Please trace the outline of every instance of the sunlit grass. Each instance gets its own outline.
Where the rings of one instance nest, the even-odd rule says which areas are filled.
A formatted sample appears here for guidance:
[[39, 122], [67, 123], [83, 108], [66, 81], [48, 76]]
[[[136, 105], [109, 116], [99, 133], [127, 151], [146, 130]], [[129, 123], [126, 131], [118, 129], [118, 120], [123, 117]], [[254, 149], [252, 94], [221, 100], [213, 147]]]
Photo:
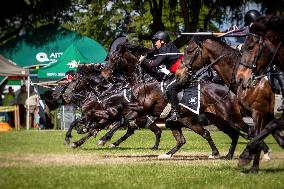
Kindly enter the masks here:
[[[271, 136], [266, 141], [272, 149], [272, 160], [269, 162], [261, 162], [261, 168], [259, 174], [244, 174], [237, 168], [237, 158], [247, 141], [241, 138], [238, 144], [234, 160], [230, 161], [218, 160], [208, 160], [206, 159], [192, 160], [201, 154], [201, 157], [207, 157], [210, 153], [210, 148], [206, 141], [200, 136], [188, 130], [184, 130], [184, 132], [187, 142], [180, 150], [172, 160], [158, 160], [156, 156], [168, 151], [175, 145], [175, 141], [169, 130], [163, 130], [160, 147], [158, 151], [153, 151], [149, 148], [154, 145], [154, 134], [149, 130], [144, 129], [139, 130], [118, 148], [114, 149], [108, 149], [109, 142], [105, 147], [97, 147], [96, 142], [106, 131], [102, 131], [96, 139], [92, 138], [85, 144], [77, 149], [73, 149], [64, 145], [63, 143], [65, 135], [65, 131], [38, 131], [34, 130], [28, 131], [16, 131], [0, 133], [0, 188], [153, 188], [157, 189], [164, 188], [264, 188], [283, 188], [284, 180], [284, 152], [276, 143]], [[221, 154], [226, 154], [230, 144], [229, 138], [221, 132], [210, 132]], [[113, 137], [112, 142], [125, 133], [125, 130], [121, 130]], [[83, 136], [74, 133], [73, 141]], [[143, 158], [149, 154], [151, 158]], [[55, 158], [62, 158], [59, 162]], [[116, 157], [128, 157], [123, 159]]]

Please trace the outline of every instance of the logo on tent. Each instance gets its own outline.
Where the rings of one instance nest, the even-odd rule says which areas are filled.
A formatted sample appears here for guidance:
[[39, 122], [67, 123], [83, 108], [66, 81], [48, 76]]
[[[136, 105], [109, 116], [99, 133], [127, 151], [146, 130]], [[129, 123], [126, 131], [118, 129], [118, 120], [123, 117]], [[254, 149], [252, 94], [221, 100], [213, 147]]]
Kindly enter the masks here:
[[71, 60], [70, 63], [69, 61], [67, 65], [70, 67], [68, 68], [77, 68], [79, 66], [80, 62], [79, 60], [78, 62], [75, 60]]
[[51, 53], [48, 59], [48, 55], [44, 52], [40, 52], [36, 54], [36, 57], [37, 61], [42, 62], [40, 63], [47, 62], [52, 63], [57, 62], [57, 59], [64, 53], [60, 52], [56, 53]]

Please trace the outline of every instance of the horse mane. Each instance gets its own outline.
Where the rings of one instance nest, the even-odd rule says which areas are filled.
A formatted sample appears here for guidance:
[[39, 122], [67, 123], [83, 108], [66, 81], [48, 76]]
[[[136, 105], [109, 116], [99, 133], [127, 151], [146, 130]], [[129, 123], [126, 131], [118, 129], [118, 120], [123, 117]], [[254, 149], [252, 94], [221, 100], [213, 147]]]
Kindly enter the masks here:
[[101, 70], [103, 66], [100, 64], [80, 64], [78, 67], [77, 73], [78, 72], [79, 74], [86, 75], [94, 75], [96, 72], [96, 74], [100, 74]]
[[283, 34], [284, 36], [284, 17], [282, 16], [261, 16], [256, 19], [256, 20], [252, 25], [250, 28], [250, 32], [253, 33], [263, 36], [264, 36], [267, 31], [270, 30], [271, 30], [279, 34], [282, 40], [284, 39]]
[[150, 49], [144, 47], [138, 44], [131, 43], [127, 42], [122, 42], [124, 43], [120, 43], [117, 47], [116, 50], [121, 50], [119, 49], [124, 48], [129, 51], [136, 56], [138, 56], [146, 53], [150, 51]]
[[228, 49], [228, 47], [234, 51], [238, 52], [238, 50], [233, 48], [227, 44], [224, 40], [224, 38], [222, 38], [214, 36], [193, 36], [191, 40], [195, 41], [199, 46], [203, 46], [200, 44], [202, 43], [206, 40], [209, 39], [218, 43], [224, 48]]

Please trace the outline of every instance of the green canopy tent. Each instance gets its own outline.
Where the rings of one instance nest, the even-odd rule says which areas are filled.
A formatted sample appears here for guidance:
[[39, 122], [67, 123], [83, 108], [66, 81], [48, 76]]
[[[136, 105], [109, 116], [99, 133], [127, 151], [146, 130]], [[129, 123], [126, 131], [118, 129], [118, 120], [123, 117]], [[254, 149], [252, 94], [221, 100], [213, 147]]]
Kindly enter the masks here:
[[107, 53], [105, 49], [104, 49], [102, 45], [90, 38], [86, 37], [82, 37], [81, 39], [76, 41], [72, 44], [65, 50], [63, 54], [58, 60], [56, 63], [49, 64], [48, 66], [40, 68], [37, 72], [37, 77], [40, 79], [56, 79], [64, 77], [66, 72], [72, 70], [76, 70], [79, 64], [90, 63], [103, 63], [107, 55]]
[[0, 46], [0, 54], [16, 63], [19, 67], [31, 67], [39, 65], [45, 65], [56, 62], [70, 44], [79, 39], [83, 37], [77, 33], [67, 29], [50, 24], [45, 26], [41, 27], [32, 33], [28, 33], [24, 35], [14, 38], [6, 42], [4, 45]]
[[[0, 46], [0, 54], [14, 62], [19, 66], [25, 68], [41, 66], [56, 62], [70, 44], [77, 40], [79, 40], [83, 37], [81, 35], [75, 32], [52, 24], [48, 24], [37, 29], [34, 32], [15, 37], [8, 41], [4, 44]], [[0, 84], [4, 83], [5, 77], [0, 76]], [[18, 83], [16, 82], [12, 81], [12, 83]]]

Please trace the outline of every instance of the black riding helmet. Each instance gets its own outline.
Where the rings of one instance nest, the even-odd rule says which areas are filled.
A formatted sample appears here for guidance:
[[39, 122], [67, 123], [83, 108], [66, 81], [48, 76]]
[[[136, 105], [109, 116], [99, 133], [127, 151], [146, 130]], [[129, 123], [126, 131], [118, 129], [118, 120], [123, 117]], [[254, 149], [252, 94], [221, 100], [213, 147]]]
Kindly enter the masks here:
[[245, 26], [247, 26], [254, 22], [256, 19], [257, 18], [262, 15], [256, 10], [250, 10], [245, 14], [244, 18]]
[[166, 42], [166, 43], [170, 42], [170, 37], [168, 33], [169, 32], [163, 31], [159, 31], [152, 37], [152, 41], [154, 42], [158, 40], [162, 40]]

